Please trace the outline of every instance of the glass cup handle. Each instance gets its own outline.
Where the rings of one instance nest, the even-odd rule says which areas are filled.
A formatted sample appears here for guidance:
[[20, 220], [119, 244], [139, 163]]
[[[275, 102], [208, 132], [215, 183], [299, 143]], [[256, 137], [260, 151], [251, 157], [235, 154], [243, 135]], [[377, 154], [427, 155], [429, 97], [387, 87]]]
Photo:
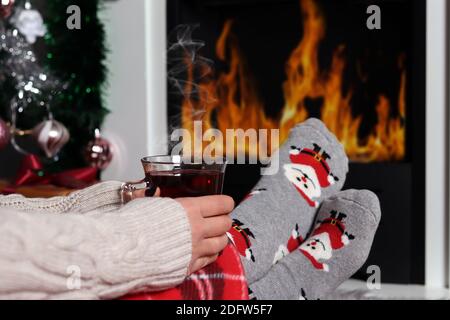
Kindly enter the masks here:
[[155, 195], [157, 189], [155, 184], [149, 178], [145, 178], [141, 180], [134, 182], [126, 182], [122, 184], [120, 192], [122, 204], [125, 204], [139, 197], [136, 191], [144, 190], [145, 197], [151, 197]]

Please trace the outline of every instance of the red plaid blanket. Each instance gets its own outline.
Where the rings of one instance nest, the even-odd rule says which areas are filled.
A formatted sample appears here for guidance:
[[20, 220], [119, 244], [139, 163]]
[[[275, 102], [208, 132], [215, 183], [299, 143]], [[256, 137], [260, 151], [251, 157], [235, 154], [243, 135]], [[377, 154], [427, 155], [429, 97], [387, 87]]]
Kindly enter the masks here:
[[243, 267], [238, 253], [233, 245], [229, 244], [224, 250], [216, 261], [203, 269], [188, 277], [182, 284], [175, 288], [159, 292], [140, 294], [124, 297], [125, 300], [249, 300], [248, 289]]

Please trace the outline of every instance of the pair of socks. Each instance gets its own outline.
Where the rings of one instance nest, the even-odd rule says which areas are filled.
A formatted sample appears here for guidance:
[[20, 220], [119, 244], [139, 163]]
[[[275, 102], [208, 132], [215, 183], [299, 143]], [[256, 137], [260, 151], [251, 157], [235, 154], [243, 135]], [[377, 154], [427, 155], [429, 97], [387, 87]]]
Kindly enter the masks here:
[[353, 190], [341, 191], [348, 171], [348, 159], [341, 144], [319, 119], [310, 119], [293, 128], [286, 142], [278, 151], [280, 167], [276, 175], [264, 176], [249, 195], [233, 212], [232, 216], [234, 223], [228, 235], [240, 254], [252, 296], [258, 299], [323, 299], [361, 267], [366, 260], [381, 216], [378, 198], [371, 192], [366, 190]]

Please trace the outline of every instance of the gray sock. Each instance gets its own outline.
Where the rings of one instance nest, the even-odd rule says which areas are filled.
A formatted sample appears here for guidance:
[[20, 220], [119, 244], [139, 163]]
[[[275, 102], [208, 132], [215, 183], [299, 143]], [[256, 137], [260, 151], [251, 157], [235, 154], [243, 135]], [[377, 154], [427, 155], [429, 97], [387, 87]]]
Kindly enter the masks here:
[[320, 120], [311, 119], [293, 128], [288, 139], [278, 152], [280, 167], [277, 174], [262, 177], [250, 195], [233, 212], [234, 225], [228, 234], [241, 255], [248, 281], [252, 282], [264, 276], [274, 263], [298, 247], [311, 228], [319, 203], [340, 190], [343, 186], [348, 168], [348, 160], [342, 146], [335, 137]]
[[323, 299], [331, 293], [343, 282], [351, 277], [365, 262], [370, 251], [374, 236], [380, 220], [381, 215], [379, 201], [375, 194], [369, 191], [348, 190], [339, 193], [329, 199], [324, 201], [318, 213], [315, 227], [306, 241], [296, 250], [280, 261], [261, 279], [249, 285], [256, 299]]

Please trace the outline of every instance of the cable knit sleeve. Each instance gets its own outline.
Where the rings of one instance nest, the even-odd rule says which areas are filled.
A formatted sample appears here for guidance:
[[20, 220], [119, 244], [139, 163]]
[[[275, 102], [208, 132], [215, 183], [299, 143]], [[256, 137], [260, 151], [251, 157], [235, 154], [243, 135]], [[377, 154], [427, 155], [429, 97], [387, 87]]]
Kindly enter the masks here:
[[56, 197], [48, 199], [32, 199], [26, 198], [20, 195], [0, 196], [0, 208], [7, 208], [20, 211], [27, 212], [54, 213], [64, 213], [68, 212], [75, 213], [83, 213], [95, 210], [105, 212], [119, 209], [121, 205], [120, 190], [122, 183], [115, 181], [110, 181], [97, 184], [82, 190], [74, 192], [67, 196], [63, 197]]
[[191, 235], [189, 222], [183, 207], [174, 200], [163, 198], [146, 198], [133, 201], [112, 213], [94, 211], [84, 215], [68, 213], [64, 215], [37, 215], [32, 213], [12, 211], [0, 208], [0, 299], [110, 299], [120, 297], [126, 294], [147, 291], [157, 291], [173, 287], [181, 283], [186, 276], [191, 256]]

